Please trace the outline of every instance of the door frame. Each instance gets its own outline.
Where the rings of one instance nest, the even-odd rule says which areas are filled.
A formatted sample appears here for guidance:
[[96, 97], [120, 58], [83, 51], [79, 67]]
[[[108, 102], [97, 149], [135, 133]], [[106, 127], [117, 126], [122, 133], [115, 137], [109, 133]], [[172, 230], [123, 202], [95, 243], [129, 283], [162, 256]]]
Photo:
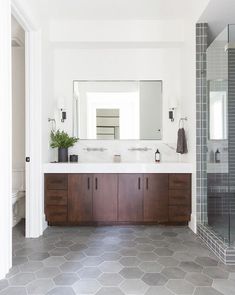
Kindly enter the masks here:
[[42, 169], [41, 140], [42, 135], [41, 132], [41, 102], [42, 98], [41, 93], [41, 47], [42, 47], [40, 27], [35, 24], [29, 17], [29, 10], [18, 0], [0, 0], [0, 44], [1, 44], [0, 57], [0, 135], [4, 140], [4, 144], [0, 144], [1, 163], [0, 182], [0, 198], [1, 202], [0, 211], [0, 238], [1, 242], [0, 249], [0, 279], [4, 278], [9, 271], [12, 265], [12, 135], [12, 90], [11, 47], [11, 15], [13, 15], [22, 26], [26, 32], [26, 40], [25, 44], [26, 56], [26, 136], [26, 155], [30, 157], [31, 161], [26, 166], [26, 237], [36, 238], [42, 234], [45, 227], [45, 222], [43, 210], [43, 178]]
[[42, 188], [43, 183], [42, 180], [41, 131], [41, 52], [42, 48], [41, 31], [36, 22], [32, 21], [24, 6], [18, 1], [11, 1], [11, 12], [12, 14], [25, 31], [25, 156], [30, 158], [30, 162], [25, 163], [26, 196], [25, 200], [26, 212], [26, 219], [25, 234], [27, 238], [34, 238], [38, 237], [43, 233], [44, 223]]

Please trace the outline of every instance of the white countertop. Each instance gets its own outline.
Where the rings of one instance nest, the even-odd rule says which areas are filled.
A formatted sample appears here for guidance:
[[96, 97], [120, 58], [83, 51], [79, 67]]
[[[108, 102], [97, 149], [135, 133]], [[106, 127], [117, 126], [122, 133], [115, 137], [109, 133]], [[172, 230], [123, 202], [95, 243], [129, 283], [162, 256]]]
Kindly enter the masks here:
[[80, 162], [76, 163], [48, 163], [44, 164], [43, 169], [43, 173], [193, 173], [193, 168], [192, 164], [179, 162], [171, 163], [164, 162], [158, 163], [151, 162], [147, 163], [139, 162], [123, 162], [119, 163], [105, 162], [99, 162], [89, 163]]

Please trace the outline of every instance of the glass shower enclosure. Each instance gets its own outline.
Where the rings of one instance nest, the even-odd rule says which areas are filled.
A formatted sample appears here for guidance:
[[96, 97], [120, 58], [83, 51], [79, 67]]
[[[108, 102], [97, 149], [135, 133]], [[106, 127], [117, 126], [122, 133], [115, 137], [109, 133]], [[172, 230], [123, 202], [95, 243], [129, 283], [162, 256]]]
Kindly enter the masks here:
[[207, 129], [208, 133], [207, 146], [207, 216], [204, 217], [204, 224], [210, 227], [215, 233], [219, 237], [229, 246], [235, 246], [235, 153], [235, 25], [228, 25], [221, 33], [211, 44], [207, 50], [207, 90], [208, 98], [206, 107], [208, 112], [207, 121]]

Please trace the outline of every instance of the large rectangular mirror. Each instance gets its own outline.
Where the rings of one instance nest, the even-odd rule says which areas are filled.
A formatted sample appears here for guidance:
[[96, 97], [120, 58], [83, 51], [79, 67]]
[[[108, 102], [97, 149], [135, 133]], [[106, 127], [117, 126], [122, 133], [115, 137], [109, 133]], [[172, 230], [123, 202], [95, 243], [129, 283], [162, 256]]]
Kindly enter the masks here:
[[111, 140], [122, 139], [160, 140], [162, 137], [162, 81], [155, 81], [73, 81], [73, 135], [82, 139], [98, 139], [103, 140], [107, 139]]

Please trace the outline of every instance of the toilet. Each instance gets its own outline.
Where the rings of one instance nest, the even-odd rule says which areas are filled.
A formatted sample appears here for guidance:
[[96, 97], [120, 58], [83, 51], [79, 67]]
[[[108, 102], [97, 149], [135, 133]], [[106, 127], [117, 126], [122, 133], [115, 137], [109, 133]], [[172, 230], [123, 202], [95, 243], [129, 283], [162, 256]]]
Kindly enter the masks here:
[[13, 220], [12, 221], [13, 227], [18, 223], [19, 223], [22, 218], [25, 218], [25, 188], [24, 190], [25, 184], [24, 169], [19, 169], [17, 170], [13, 170], [12, 181], [13, 185], [12, 194], [12, 216]]

